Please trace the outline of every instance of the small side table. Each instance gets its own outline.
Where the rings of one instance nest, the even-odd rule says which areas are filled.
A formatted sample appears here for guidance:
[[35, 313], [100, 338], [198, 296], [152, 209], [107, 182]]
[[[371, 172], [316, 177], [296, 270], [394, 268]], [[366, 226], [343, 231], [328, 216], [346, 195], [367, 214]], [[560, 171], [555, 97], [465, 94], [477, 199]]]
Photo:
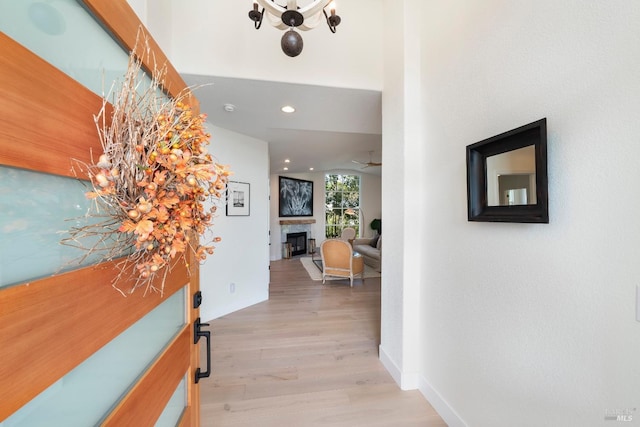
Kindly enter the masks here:
[[320, 252], [316, 246], [315, 248], [315, 239], [309, 239], [314, 241], [314, 249], [312, 252], [310, 249], [309, 253], [311, 256], [312, 261], [321, 272], [322, 270], [322, 261]]
[[286, 259], [290, 259], [292, 256], [292, 244], [289, 242], [283, 242], [283, 258]]

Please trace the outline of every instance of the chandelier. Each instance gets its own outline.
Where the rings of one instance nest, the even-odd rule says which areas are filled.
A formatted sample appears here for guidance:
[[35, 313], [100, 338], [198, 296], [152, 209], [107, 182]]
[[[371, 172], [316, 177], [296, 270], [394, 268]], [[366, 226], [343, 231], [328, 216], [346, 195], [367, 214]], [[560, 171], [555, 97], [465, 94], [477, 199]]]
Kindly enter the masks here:
[[[301, 35], [295, 29], [306, 31], [316, 27], [321, 21], [325, 21], [332, 33], [336, 33], [336, 27], [341, 23], [341, 18], [336, 14], [335, 3], [331, 0], [312, 0], [302, 7], [298, 6], [298, 0], [286, 0], [286, 6], [281, 6], [274, 0], [254, 0], [253, 8], [249, 13], [249, 17], [254, 23], [255, 29], [260, 29], [265, 13], [273, 26], [282, 30], [289, 29], [284, 34], [281, 40], [281, 46], [284, 53], [292, 58], [299, 55], [303, 48], [303, 41]], [[325, 10], [329, 4], [330, 15]], [[258, 11], [260, 5], [262, 10]]]

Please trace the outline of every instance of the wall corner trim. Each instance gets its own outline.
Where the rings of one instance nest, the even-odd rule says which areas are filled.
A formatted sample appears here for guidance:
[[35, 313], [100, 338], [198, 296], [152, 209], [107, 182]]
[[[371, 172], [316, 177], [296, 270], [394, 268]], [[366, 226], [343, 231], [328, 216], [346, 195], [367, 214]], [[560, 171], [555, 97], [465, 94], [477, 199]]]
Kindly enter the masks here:
[[418, 388], [421, 393], [432, 406], [449, 427], [469, 427], [466, 423], [440, 394], [424, 377], [420, 377]]
[[385, 368], [390, 374], [394, 380], [402, 390], [413, 390], [418, 389], [419, 383], [419, 376], [415, 373], [407, 373], [402, 371], [395, 362], [388, 354], [380, 344], [379, 349], [379, 359]]
[[379, 359], [385, 368], [390, 374], [396, 383], [400, 386], [401, 384], [401, 371], [395, 363], [389, 356], [384, 349], [382, 345], [379, 345]]

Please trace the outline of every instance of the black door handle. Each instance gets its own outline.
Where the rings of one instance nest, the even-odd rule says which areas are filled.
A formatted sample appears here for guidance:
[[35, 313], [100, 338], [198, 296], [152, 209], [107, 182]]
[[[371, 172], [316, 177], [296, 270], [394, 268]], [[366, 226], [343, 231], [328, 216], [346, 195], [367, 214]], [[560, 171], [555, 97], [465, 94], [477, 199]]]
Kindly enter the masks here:
[[210, 326], [206, 323], [201, 323], [200, 318], [197, 318], [194, 323], [194, 344], [198, 344], [200, 337], [206, 337], [206, 352], [207, 368], [203, 373], [199, 366], [195, 372], [195, 383], [198, 383], [201, 378], [205, 378], [210, 376], [211, 372], [211, 346], [210, 331], [202, 330], [202, 326]]

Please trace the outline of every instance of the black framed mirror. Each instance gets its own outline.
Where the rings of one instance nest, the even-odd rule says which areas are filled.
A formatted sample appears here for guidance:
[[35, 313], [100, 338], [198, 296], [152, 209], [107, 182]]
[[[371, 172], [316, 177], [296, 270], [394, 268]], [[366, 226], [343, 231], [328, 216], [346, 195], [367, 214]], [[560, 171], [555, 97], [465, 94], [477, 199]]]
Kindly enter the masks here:
[[549, 223], [548, 204], [547, 143], [546, 118], [537, 121], [472, 144], [466, 147], [468, 221], [535, 223]]

